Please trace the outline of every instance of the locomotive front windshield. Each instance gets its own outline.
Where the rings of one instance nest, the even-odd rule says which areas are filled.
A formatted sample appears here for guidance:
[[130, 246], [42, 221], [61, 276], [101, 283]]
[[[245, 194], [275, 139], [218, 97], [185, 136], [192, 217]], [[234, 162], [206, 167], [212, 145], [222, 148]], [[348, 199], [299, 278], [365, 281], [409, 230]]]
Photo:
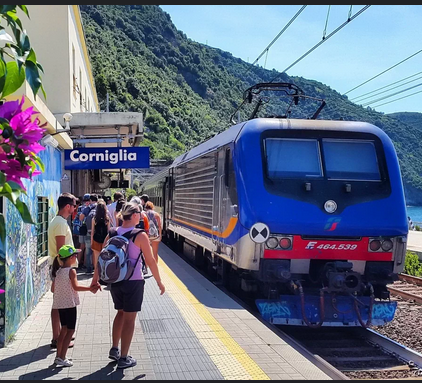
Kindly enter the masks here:
[[266, 138], [264, 143], [267, 166], [267, 175], [269, 179], [274, 181], [282, 179], [297, 178], [322, 178], [336, 180], [381, 181], [380, 172], [374, 142], [362, 140], [332, 139], [303, 139], [281, 138]]

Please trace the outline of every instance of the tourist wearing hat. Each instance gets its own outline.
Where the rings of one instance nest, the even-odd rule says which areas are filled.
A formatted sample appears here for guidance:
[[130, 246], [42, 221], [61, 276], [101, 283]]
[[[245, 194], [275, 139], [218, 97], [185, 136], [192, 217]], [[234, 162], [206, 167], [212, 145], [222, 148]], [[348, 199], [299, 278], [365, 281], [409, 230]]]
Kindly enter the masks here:
[[57, 343], [57, 353], [54, 361], [57, 367], [71, 367], [74, 363], [65, 357], [73, 335], [75, 331], [77, 315], [77, 311], [76, 306], [80, 304], [78, 291], [90, 291], [95, 294], [102, 287], [97, 283], [90, 286], [83, 286], [78, 284], [76, 269], [77, 265], [77, 256], [80, 250], [71, 245], [64, 245], [59, 250], [58, 254], [53, 261], [52, 274], [54, 278], [51, 289], [53, 293], [53, 309], [57, 309], [59, 312], [61, 328]]
[[[64, 245], [74, 245], [73, 241], [72, 232], [68, 223], [68, 219], [72, 214], [76, 206], [76, 197], [70, 193], [61, 193], [57, 200], [58, 212], [56, 216], [49, 222], [48, 231], [48, 249], [51, 281], [54, 279], [51, 272], [54, 260], [57, 255], [60, 248]], [[60, 320], [58, 310], [51, 308], [51, 317], [52, 335], [51, 348], [57, 348], [57, 341], [60, 331]], [[73, 343], [69, 346], [72, 347]]]

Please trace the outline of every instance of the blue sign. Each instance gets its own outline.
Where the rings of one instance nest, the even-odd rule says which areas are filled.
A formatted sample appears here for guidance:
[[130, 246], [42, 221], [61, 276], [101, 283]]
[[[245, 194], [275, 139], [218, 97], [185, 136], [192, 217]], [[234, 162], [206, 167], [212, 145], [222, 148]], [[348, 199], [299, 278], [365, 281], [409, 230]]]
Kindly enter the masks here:
[[64, 170], [104, 169], [125, 169], [146, 168], [150, 168], [150, 156], [149, 147], [114, 147], [110, 148], [85, 148], [65, 149], [64, 151], [65, 159]]

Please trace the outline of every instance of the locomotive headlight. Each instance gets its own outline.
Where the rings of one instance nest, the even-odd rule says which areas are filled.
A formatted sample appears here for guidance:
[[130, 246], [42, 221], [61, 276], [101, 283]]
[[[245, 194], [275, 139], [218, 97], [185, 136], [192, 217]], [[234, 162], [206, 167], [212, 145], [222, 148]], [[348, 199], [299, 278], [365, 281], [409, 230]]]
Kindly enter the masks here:
[[369, 243], [369, 247], [371, 251], [378, 251], [381, 247], [381, 241], [379, 240], [373, 240]]
[[290, 238], [281, 238], [279, 242], [280, 246], [283, 250], [287, 250], [288, 249], [292, 246], [292, 242]]
[[382, 250], [387, 252], [391, 250], [392, 250], [393, 246], [393, 242], [390, 240], [388, 239], [383, 241], [381, 246]]
[[267, 247], [271, 249], [275, 249], [278, 245], [278, 239], [274, 237], [271, 237], [267, 239], [266, 243]]
[[327, 200], [324, 205], [324, 208], [327, 213], [334, 213], [337, 209], [337, 205], [335, 201], [331, 200]]

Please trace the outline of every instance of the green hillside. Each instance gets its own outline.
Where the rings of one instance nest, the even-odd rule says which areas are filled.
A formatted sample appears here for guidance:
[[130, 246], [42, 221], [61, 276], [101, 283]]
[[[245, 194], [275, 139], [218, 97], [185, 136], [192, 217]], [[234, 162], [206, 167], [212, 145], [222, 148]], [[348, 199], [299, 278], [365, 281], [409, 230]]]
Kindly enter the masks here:
[[[275, 78], [281, 82], [292, 82], [303, 90], [306, 95], [324, 99], [327, 104], [318, 118], [322, 119], [366, 121], [384, 130], [394, 142], [400, 162], [408, 205], [422, 205], [422, 150], [420, 125], [414, 124], [413, 120], [384, 114], [356, 105], [327, 85], [300, 77], [292, 77], [259, 67], [254, 67], [229, 53], [191, 40], [174, 26], [169, 15], [155, 5], [80, 5], [81, 12], [101, 110], [106, 110], [106, 96], [109, 92], [109, 111], [114, 112], [136, 111], [144, 113], [146, 137], [142, 144], [151, 147], [151, 158], [171, 159], [193, 146], [230, 126], [230, 117], [242, 99], [243, 91], [256, 83], [270, 82]], [[309, 118], [319, 106], [318, 102], [307, 101], [295, 107], [291, 117]], [[285, 103], [281, 100], [279, 106], [286, 107]]]

